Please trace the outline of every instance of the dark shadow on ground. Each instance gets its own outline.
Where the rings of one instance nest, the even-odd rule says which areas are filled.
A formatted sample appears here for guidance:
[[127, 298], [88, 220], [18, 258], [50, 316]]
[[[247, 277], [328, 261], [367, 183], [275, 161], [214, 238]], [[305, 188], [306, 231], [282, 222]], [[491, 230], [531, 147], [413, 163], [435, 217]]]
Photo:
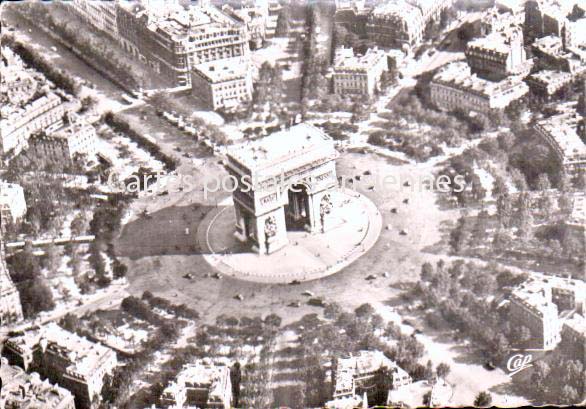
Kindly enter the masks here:
[[[143, 215], [125, 226], [115, 244], [116, 253], [120, 257], [127, 257], [134, 260], [146, 257], [169, 255], [198, 255], [210, 253], [206, 246], [199, 246], [197, 234], [199, 226], [207, 214], [215, 209], [215, 206], [197, 204], [189, 206], [179, 207], [169, 207], [148, 215]], [[234, 246], [223, 250], [228, 253], [238, 253], [251, 251], [248, 247], [234, 240]]]

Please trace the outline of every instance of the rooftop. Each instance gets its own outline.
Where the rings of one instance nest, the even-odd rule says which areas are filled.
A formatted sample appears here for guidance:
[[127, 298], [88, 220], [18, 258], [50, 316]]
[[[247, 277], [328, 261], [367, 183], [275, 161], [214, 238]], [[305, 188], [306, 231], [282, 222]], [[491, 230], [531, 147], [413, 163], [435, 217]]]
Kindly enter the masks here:
[[512, 294], [513, 296], [545, 314], [546, 312], [558, 314], [557, 306], [552, 301], [552, 291], [564, 291], [575, 294], [576, 299], [576, 303], [584, 302], [586, 298], [586, 282], [578, 279], [574, 279], [555, 276], [550, 276], [537, 273], [532, 273], [531, 278], [515, 288]]
[[73, 406], [74, 397], [69, 391], [56, 385], [52, 385], [48, 380], [42, 381], [37, 373], [28, 374], [18, 367], [9, 365], [7, 361], [3, 359], [0, 368], [0, 377], [2, 380], [2, 388], [0, 394], [0, 401], [8, 407], [16, 407], [20, 409], [42, 409], [67, 407], [69, 408]]
[[230, 58], [202, 63], [195, 66], [194, 70], [207, 78], [211, 83], [216, 83], [245, 77], [249, 71], [249, 60], [245, 57], [234, 57]]
[[230, 369], [226, 366], [216, 365], [202, 361], [184, 365], [181, 371], [177, 376], [176, 380], [168, 385], [165, 389], [163, 393], [169, 393], [173, 394], [186, 386], [195, 385], [208, 388], [208, 399], [222, 397], [227, 393], [232, 393], [227, 387], [230, 376]]
[[531, 74], [529, 78], [535, 81], [540, 82], [546, 84], [554, 83], [563, 82], [563, 83], [572, 81], [573, 75], [567, 72], [548, 70], [543, 70], [532, 74]]
[[512, 76], [497, 82], [490, 81], [480, 78], [476, 74], [472, 74], [470, 68], [466, 62], [460, 61], [446, 65], [433, 79], [434, 83], [441, 83], [475, 92], [487, 96], [491, 96], [499, 93], [518, 85], [525, 85], [519, 78]]
[[90, 376], [94, 374], [97, 368], [101, 367], [102, 359], [114, 351], [98, 343], [92, 342], [66, 330], [54, 323], [50, 323], [39, 329], [25, 332], [24, 335], [10, 338], [10, 342], [19, 346], [24, 349], [31, 349], [41, 342], [46, 342], [48, 350], [52, 350], [71, 363], [66, 370], [85, 376]]
[[545, 53], [549, 54], [553, 53], [557, 54], [561, 49], [563, 44], [561, 38], [553, 35], [549, 35], [551, 36], [546, 36], [535, 40], [532, 45], [536, 48]]
[[343, 47], [336, 50], [334, 70], [354, 70], [358, 71], [367, 70], [377, 64], [381, 59], [385, 58], [386, 55], [384, 51], [377, 48], [371, 48], [363, 55], [355, 55], [352, 48], [345, 48]]
[[574, 113], [564, 113], [566, 114], [557, 115], [538, 122], [537, 126], [547, 133], [555, 142], [557, 146], [562, 152], [565, 157], [569, 158], [586, 156], [586, 145], [580, 137], [577, 131], [578, 122], [582, 119]]
[[85, 130], [89, 128], [93, 128], [93, 126], [85, 121], [74, 114], [67, 115], [67, 119], [68, 122], [62, 127], [48, 133], [50, 137], [60, 139], [68, 139], [75, 135], [79, 134], [83, 130]]
[[404, 0], [391, 0], [377, 5], [372, 11], [371, 14], [377, 17], [397, 17], [403, 20], [423, 20], [422, 10], [418, 7], [415, 6]]
[[565, 320], [564, 323], [567, 326], [571, 328], [575, 331], [581, 334], [586, 337], [586, 316], [582, 314], [574, 313], [571, 317]]
[[156, 31], [171, 38], [175, 41], [187, 41], [200, 34], [206, 33], [215, 28], [222, 29], [241, 26], [241, 22], [230, 16], [228, 14], [213, 6], [200, 6], [192, 5], [186, 8], [176, 5], [171, 8], [167, 8], [166, 13], [158, 12], [156, 7], [151, 7], [145, 10], [139, 11], [138, 15], [146, 15], [148, 19], [148, 26], [152, 31]]
[[376, 371], [383, 367], [391, 369], [395, 368], [400, 369], [395, 362], [386, 357], [382, 351], [360, 351], [355, 355], [344, 358], [340, 358], [338, 361], [338, 371], [350, 372], [354, 375], [358, 375], [375, 372]]
[[0, 180], [0, 198], [10, 198], [14, 195], [16, 194], [20, 194], [23, 192], [23, 188], [20, 185], [16, 184], [10, 183]]
[[271, 171], [271, 175], [279, 172], [297, 168], [307, 163], [325, 158], [334, 159], [337, 155], [332, 139], [320, 130], [310, 124], [302, 123], [277, 132], [263, 138], [237, 145], [229, 149], [228, 156], [251, 171], [258, 172], [265, 170]]
[[487, 36], [472, 40], [467, 45], [467, 49], [476, 48], [480, 48], [503, 54], [507, 54], [511, 51], [511, 47], [510, 43], [513, 36], [517, 35], [522, 36], [522, 34], [516, 28], [508, 31], [499, 31], [491, 33]]

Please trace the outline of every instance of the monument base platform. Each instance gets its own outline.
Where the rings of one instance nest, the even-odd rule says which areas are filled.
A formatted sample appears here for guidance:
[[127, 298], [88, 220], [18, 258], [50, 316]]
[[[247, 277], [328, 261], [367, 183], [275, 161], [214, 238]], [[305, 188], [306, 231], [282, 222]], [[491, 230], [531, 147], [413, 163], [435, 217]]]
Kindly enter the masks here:
[[226, 199], [219, 207], [208, 214], [200, 226], [198, 236], [200, 247], [206, 250], [204, 256], [207, 262], [223, 274], [244, 280], [271, 283], [282, 283], [312, 280], [335, 273], [356, 260], [374, 245], [380, 234], [382, 226], [382, 217], [370, 199], [353, 191], [345, 190], [332, 193], [333, 208], [325, 223], [325, 233], [321, 230], [310, 232], [300, 230], [287, 232], [287, 242], [269, 243], [269, 254], [259, 254], [259, 249], [249, 245], [244, 245], [234, 234], [235, 217], [231, 198]]

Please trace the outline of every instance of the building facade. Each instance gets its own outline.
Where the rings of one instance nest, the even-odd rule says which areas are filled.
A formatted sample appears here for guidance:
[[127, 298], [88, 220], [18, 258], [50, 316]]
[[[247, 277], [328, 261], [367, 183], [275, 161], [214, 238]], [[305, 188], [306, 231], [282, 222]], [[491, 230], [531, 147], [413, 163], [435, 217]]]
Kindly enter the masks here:
[[586, 172], [586, 145], [578, 133], [578, 129], [583, 120], [581, 115], [574, 113], [564, 113], [540, 121], [535, 124], [534, 129], [537, 135], [550, 146], [555, 155], [558, 160], [560, 166], [568, 175], [575, 175], [581, 172]]
[[252, 73], [248, 57], [236, 57], [198, 64], [192, 71], [192, 94], [200, 99], [205, 103], [207, 107], [213, 110], [222, 109], [236, 109], [244, 103], [251, 101], [253, 92]]
[[396, 363], [389, 359], [380, 351], [361, 351], [354, 355], [337, 359], [334, 368], [334, 382], [333, 403], [337, 400], [344, 400], [357, 396], [361, 396], [365, 393], [370, 396], [382, 387], [389, 387], [385, 392], [392, 389], [397, 389], [401, 387], [412, 383], [411, 377], [401, 368]]
[[[9, 274], [5, 259], [5, 251], [3, 238], [0, 235], [0, 322], [4, 325], [22, 320], [23, 316], [20, 295]], [[1, 230], [4, 228], [0, 225], [0, 234], [4, 234]]]
[[26, 369], [31, 369], [37, 371], [59, 385], [68, 390], [75, 396], [76, 408], [81, 409], [90, 408], [101, 392], [105, 375], [111, 374], [117, 363], [116, 353], [110, 349], [69, 332], [53, 323], [49, 323], [40, 329], [29, 331], [19, 336], [11, 338], [6, 342], [3, 352], [13, 364], [20, 365]]
[[565, 355], [571, 359], [580, 361], [584, 365], [586, 365], [586, 314], [575, 313], [570, 318], [565, 320], [562, 328], [560, 348]]
[[35, 100], [21, 108], [16, 109], [9, 113], [6, 117], [2, 117], [0, 133], [0, 147], [2, 155], [10, 152], [15, 156], [27, 147], [28, 140], [32, 134], [54, 125], [62, 120], [65, 113], [69, 111], [71, 107], [60, 99], [55, 93], [50, 93]]
[[117, 13], [117, 0], [102, 0], [98, 1], [92, 0], [74, 0], [68, 3], [72, 11], [94, 28], [105, 33], [115, 40], [118, 36], [118, 29], [116, 17]]
[[166, 387], [161, 397], [161, 404], [164, 409], [178, 409], [186, 407], [195, 407], [204, 409], [230, 409], [232, 406], [232, 387], [230, 375], [230, 369], [226, 366], [219, 366], [203, 361], [199, 361], [194, 364], [184, 365], [181, 371], [173, 382]]
[[528, 0], [525, 4], [525, 12], [524, 29], [528, 40], [531, 42], [535, 39], [550, 35], [554, 35], [559, 37], [563, 36], [566, 25], [569, 21], [568, 17], [572, 12], [576, 5], [576, 1], [568, 0]]
[[5, 226], [11, 223], [17, 223], [23, 220], [27, 212], [27, 207], [23, 188], [20, 185], [4, 182], [0, 180], [0, 224]]
[[515, 12], [507, 10], [504, 10], [495, 6], [484, 13], [480, 21], [480, 30], [481, 36], [486, 36], [498, 32], [505, 32], [513, 28], [522, 27], [524, 20], [524, 14], [520, 12]]
[[562, 328], [564, 320], [560, 317], [575, 314], [583, 315], [586, 308], [586, 285], [585, 281], [551, 276], [547, 276], [533, 273], [532, 278], [519, 286], [512, 292], [510, 299], [510, 307], [509, 314], [512, 324], [516, 326], [526, 326], [531, 332], [531, 338], [529, 347], [548, 351], [556, 348], [562, 339]]
[[191, 70], [198, 64], [228, 58], [246, 56], [249, 51], [247, 25], [239, 19], [234, 18], [215, 7], [206, 5], [200, 6], [191, 5], [187, 10], [178, 5], [165, 7], [164, 10], [141, 6], [134, 3], [121, 3], [117, 10], [117, 23], [123, 47], [163, 76], [176, 86], [191, 86]]
[[66, 118], [64, 126], [53, 131], [41, 133], [31, 138], [30, 143], [29, 156], [34, 157], [37, 163], [54, 164], [72, 164], [76, 158], [83, 157], [90, 158], [95, 156], [97, 152], [97, 135], [94, 127], [73, 114], [68, 114]]
[[282, 248], [288, 244], [287, 229], [303, 229], [313, 232], [323, 231], [327, 226], [332, 205], [330, 193], [337, 185], [335, 161], [338, 155], [331, 138], [318, 129], [308, 124], [299, 124], [261, 139], [236, 146], [229, 150], [226, 168], [237, 185], [233, 195], [236, 217], [235, 236], [240, 240], [251, 245], [253, 250], [261, 254], [269, 254]]
[[388, 64], [385, 52], [376, 48], [367, 50], [365, 54], [361, 56], [356, 56], [351, 48], [347, 49], [343, 48], [336, 50], [333, 71], [333, 87], [334, 93], [344, 96], [347, 95], [360, 95], [373, 96], [380, 88], [381, 77], [384, 71], [388, 70]]
[[512, 102], [526, 95], [529, 89], [520, 77], [510, 77], [498, 82], [494, 82], [480, 78], [471, 73], [469, 66], [463, 62], [456, 62], [447, 65], [435, 76], [430, 84], [431, 101], [440, 109], [445, 111], [462, 110], [468, 110], [485, 113], [489, 113], [493, 110], [503, 110]]
[[268, 1], [258, 0], [248, 0], [250, 1], [234, 2], [223, 6], [222, 11], [246, 25], [247, 29], [249, 44], [250, 48], [255, 49], [261, 48], [267, 36], [267, 32], [269, 20], [269, 5]]
[[555, 97], [555, 96], [562, 97], [565, 90], [567, 90], [571, 85], [574, 78], [570, 73], [566, 72], [546, 70], [542, 70], [529, 76], [526, 80], [533, 95], [541, 100], [549, 101]]
[[476, 74], [480, 77], [493, 81], [499, 81], [513, 75], [519, 75], [524, 76], [528, 75], [531, 69], [532, 65], [531, 61], [528, 61], [523, 42], [523, 35], [520, 29], [515, 28], [505, 32], [496, 32], [484, 37], [468, 42], [466, 50], [466, 57], [472, 73]]
[[386, 47], [411, 49], [422, 42], [426, 26], [433, 20], [436, 21], [440, 18], [441, 12], [451, 6], [452, 0], [391, 0], [383, 2], [372, 9], [367, 18], [366, 31], [368, 38], [376, 42], [379, 46]]
[[0, 390], [0, 408], [5, 409], [76, 409], [75, 406], [74, 396], [67, 390], [46, 380], [42, 381], [38, 373], [27, 374], [19, 367], [10, 365], [6, 359], [2, 357], [0, 367], [0, 377], [2, 380], [2, 387]]

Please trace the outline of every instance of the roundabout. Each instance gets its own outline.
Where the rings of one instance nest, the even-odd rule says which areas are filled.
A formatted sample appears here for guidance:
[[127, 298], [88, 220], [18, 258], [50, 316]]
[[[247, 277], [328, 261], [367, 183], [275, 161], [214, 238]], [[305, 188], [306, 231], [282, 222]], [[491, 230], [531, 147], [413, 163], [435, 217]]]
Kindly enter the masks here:
[[212, 266], [222, 274], [242, 280], [266, 283], [287, 283], [313, 280], [336, 273], [362, 256], [375, 244], [381, 232], [382, 224], [382, 216], [370, 199], [363, 195], [354, 191], [346, 189], [332, 191], [331, 198], [334, 215], [325, 227], [325, 231], [309, 232], [302, 230], [287, 231], [288, 244], [279, 250], [269, 254], [259, 254], [234, 236], [234, 227], [236, 220], [232, 198], [227, 198], [205, 216], [198, 230], [197, 237], [200, 248], [205, 249], [203, 257]]

